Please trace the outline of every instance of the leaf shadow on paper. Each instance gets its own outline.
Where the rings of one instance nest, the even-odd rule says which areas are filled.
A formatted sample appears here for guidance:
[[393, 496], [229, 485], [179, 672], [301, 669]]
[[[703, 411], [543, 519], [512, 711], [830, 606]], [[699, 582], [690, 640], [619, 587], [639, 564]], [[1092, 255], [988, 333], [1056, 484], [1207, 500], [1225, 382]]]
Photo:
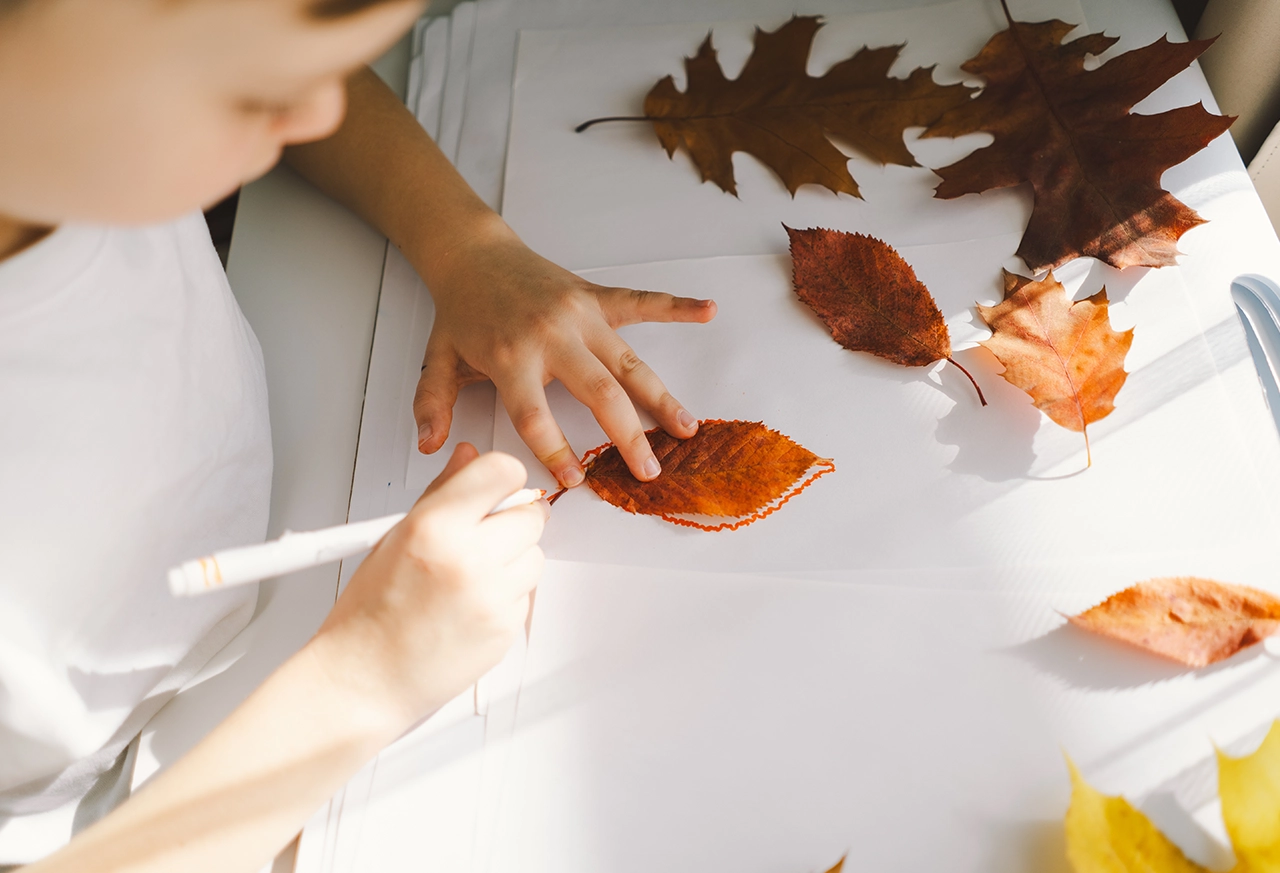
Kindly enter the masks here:
[[1071, 867], [1067, 858], [1064, 828], [1061, 820], [995, 821], [974, 817], [971, 822], [975, 830], [979, 828], [993, 836], [986, 844], [987, 854], [975, 868], [990, 871], [1017, 871], [1034, 870], [1040, 873], [1071, 873]]
[[1246, 661], [1265, 656], [1265, 646], [1257, 645], [1245, 650], [1230, 658], [1204, 668], [1193, 669], [1127, 644], [1091, 633], [1068, 623], [1064, 623], [1044, 635], [1000, 651], [1020, 659], [1039, 671], [1053, 676], [1070, 687], [1098, 690], [1130, 689], [1170, 680], [1193, 673], [1200, 679], [1239, 666]]
[[[952, 389], [945, 392], [957, 401], [948, 413], [938, 420], [936, 438], [943, 445], [955, 446], [959, 451], [948, 466], [952, 472], [979, 476], [987, 481], [998, 482], [1027, 478], [1036, 460], [1033, 444], [1043, 416], [1032, 404], [1029, 397], [999, 376], [1000, 366], [992, 354], [980, 347], [956, 353], [974, 373], [989, 398], [990, 406], [982, 407]], [[944, 387], [957, 380], [948, 378], [943, 367]]]

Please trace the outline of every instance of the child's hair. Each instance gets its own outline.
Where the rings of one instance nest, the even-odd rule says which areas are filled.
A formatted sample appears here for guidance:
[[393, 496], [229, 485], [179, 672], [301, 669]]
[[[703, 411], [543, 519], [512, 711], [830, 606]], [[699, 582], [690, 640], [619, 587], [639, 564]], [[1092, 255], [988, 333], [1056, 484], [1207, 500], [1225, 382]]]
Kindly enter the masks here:
[[[389, 0], [311, 0], [307, 6], [307, 11], [312, 17], [325, 20], [339, 18], [356, 13]], [[0, 15], [13, 11], [19, 7], [36, 0], [0, 0]]]
[[308, 7], [309, 13], [314, 17], [324, 19], [338, 18], [361, 11], [367, 8], [388, 1], [386, 0], [313, 0]]

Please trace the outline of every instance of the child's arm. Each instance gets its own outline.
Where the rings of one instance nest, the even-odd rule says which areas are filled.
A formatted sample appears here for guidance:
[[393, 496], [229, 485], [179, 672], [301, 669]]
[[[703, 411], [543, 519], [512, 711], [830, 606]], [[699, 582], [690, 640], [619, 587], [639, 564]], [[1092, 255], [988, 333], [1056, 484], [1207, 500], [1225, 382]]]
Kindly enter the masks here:
[[446, 439], [459, 386], [491, 378], [521, 437], [564, 486], [583, 481], [579, 462], [548, 409], [543, 386], [557, 378], [590, 409], [638, 478], [653, 479], [659, 470], [632, 402], [649, 412], [669, 434], [686, 438], [696, 431], [696, 421], [614, 331], [619, 326], [644, 321], [706, 322], [715, 314], [714, 302], [591, 284], [536, 255], [476, 196], [402, 104], [372, 72], [364, 69], [349, 81], [349, 113], [337, 133], [324, 141], [289, 148], [286, 160], [311, 181], [381, 230], [405, 255], [425, 281], [436, 304], [436, 316], [414, 405], [422, 451], [435, 452]]
[[458, 448], [446, 469], [409, 514], [365, 560], [319, 632], [194, 749], [110, 815], [75, 838], [67, 848], [25, 869], [35, 873], [179, 871], [186, 873], [254, 873], [299, 831], [309, 816], [383, 746], [463, 690], [500, 659], [523, 628], [532, 589], [541, 571], [542, 555], [536, 544], [546, 518], [543, 504], [521, 507], [485, 518], [488, 509], [524, 484], [524, 469], [511, 457], [493, 454], [478, 459], [472, 446]]

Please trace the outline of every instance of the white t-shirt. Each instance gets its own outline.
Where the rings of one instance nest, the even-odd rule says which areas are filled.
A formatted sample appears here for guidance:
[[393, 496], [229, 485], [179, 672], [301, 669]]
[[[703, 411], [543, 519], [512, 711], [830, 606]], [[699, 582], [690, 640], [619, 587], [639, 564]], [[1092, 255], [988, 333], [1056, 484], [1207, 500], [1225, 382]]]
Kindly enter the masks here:
[[143, 725], [210, 657], [246, 625], [256, 601], [256, 586], [180, 601], [167, 592], [166, 568], [222, 547], [263, 540], [266, 528], [272, 462], [264, 369], [260, 348], [232, 295], [199, 213], [170, 224], [141, 228], [64, 226], [36, 245], [0, 263], [0, 864], [29, 858], [6, 857], [5, 832], [19, 818], [74, 804], [110, 765]]

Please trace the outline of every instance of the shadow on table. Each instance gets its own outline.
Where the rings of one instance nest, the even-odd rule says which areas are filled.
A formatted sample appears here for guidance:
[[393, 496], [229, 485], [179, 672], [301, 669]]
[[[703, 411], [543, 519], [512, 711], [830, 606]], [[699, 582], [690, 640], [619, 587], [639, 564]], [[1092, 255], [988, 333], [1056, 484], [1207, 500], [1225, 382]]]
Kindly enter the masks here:
[[1050, 632], [1027, 642], [1002, 650], [1023, 660], [1041, 672], [1052, 675], [1071, 687], [1099, 690], [1126, 689], [1169, 680], [1194, 672], [1202, 678], [1239, 665], [1244, 661], [1263, 656], [1265, 652], [1263, 645], [1254, 646], [1224, 661], [1196, 670], [1144, 651], [1133, 646], [1086, 631], [1070, 624], [1064, 623]]

